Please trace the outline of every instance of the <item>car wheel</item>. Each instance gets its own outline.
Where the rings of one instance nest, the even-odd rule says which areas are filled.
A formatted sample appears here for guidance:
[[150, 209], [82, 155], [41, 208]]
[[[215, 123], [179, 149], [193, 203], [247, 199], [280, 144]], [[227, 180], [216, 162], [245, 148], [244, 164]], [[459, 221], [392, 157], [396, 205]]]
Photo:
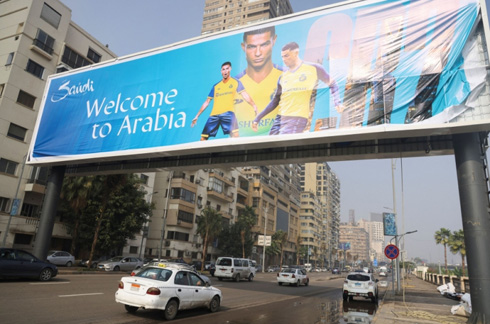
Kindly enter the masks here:
[[295, 287], [299, 287], [300, 285], [300, 280], [298, 280], [295, 285], [297, 286]]
[[252, 275], [254, 274], [250, 274], [248, 280], [249, 282], [253, 281], [254, 276]]
[[113, 270], [114, 271], [119, 271], [120, 269], [120, 267], [119, 266], [115, 266]]
[[52, 271], [50, 268], [46, 268], [42, 269], [39, 276], [39, 280], [42, 281], [47, 281], [51, 280], [53, 272]]
[[346, 301], [348, 300], [348, 295], [344, 294], [343, 295], [343, 300]]
[[282, 282], [278, 282], [278, 285], [281, 286], [282, 286], [283, 283]]
[[176, 300], [175, 299], [171, 299], [167, 304], [164, 311], [164, 316], [166, 320], [172, 320], [176, 317], [178, 309], [178, 304]]
[[135, 313], [138, 309], [138, 307], [128, 305], [124, 305], [127, 312], [130, 313]]
[[219, 278], [218, 276], [218, 280], [221, 281], [224, 279], [220, 277]]
[[305, 283], [305, 286], [308, 286], [309, 284], [309, 279], [307, 279]]
[[235, 278], [235, 282], [239, 282], [240, 280], [240, 276], [238, 273]]
[[377, 302], [377, 298], [376, 297], [372, 297], [371, 300], [372, 303], [376, 303]]
[[69, 260], [66, 264], [66, 267], [71, 267], [72, 266], [72, 262], [70, 261]]
[[215, 312], [219, 310], [220, 306], [220, 300], [218, 296], [214, 296], [209, 305], [209, 308], [210, 312]]
[[353, 300], [353, 296], [349, 296], [349, 301], [352, 302]]
[[91, 266], [91, 268], [96, 269], [97, 267], [97, 263], [92, 263]]

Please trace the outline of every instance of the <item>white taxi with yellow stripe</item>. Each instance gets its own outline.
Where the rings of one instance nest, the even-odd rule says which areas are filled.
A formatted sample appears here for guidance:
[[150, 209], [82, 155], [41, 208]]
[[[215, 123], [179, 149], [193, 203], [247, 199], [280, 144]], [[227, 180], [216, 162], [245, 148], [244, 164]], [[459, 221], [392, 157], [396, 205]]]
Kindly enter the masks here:
[[212, 286], [202, 278], [198, 274], [187, 267], [176, 264], [162, 263], [158, 263], [146, 267], [133, 276], [123, 277], [119, 283], [119, 288], [115, 295], [115, 299], [117, 303], [124, 304], [126, 309], [129, 313], [135, 313], [139, 308], [148, 309], [155, 309], [162, 310], [164, 316], [168, 321], [176, 317], [178, 310], [206, 307], [212, 312], [218, 311], [222, 300], [222, 294], [220, 290]]

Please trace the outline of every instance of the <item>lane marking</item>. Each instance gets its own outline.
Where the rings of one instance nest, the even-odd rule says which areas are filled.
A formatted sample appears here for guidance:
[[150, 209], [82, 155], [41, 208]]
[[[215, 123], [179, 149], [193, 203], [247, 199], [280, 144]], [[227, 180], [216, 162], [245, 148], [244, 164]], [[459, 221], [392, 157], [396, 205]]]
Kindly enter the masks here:
[[65, 297], [71, 297], [88, 296], [98, 295], [102, 295], [105, 293], [87, 293], [85, 294], [80, 294], [64, 295], [59, 295], [57, 296], [62, 298]]
[[72, 282], [40, 282], [38, 283], [28, 283], [31, 285], [49, 285], [64, 284], [68, 284]]

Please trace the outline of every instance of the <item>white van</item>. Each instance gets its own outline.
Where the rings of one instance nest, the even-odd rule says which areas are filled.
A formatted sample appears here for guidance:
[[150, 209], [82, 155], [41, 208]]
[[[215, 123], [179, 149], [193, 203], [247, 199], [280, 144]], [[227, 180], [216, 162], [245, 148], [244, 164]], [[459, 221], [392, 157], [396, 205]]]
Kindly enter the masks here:
[[248, 281], [252, 281], [254, 277], [255, 272], [251, 262], [249, 259], [236, 258], [230, 257], [219, 257], [216, 262], [216, 267], [214, 275], [219, 280], [227, 279], [231, 279], [237, 282], [243, 279], [248, 279]]

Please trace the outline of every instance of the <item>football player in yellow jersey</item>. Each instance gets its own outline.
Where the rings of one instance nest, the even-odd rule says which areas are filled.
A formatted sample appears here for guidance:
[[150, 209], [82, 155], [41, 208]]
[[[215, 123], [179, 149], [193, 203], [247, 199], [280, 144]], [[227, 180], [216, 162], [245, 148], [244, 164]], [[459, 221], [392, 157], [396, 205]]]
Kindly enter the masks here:
[[[260, 110], [264, 109], [272, 99], [276, 90], [278, 80], [283, 70], [272, 63], [272, 51], [277, 38], [274, 26], [244, 32], [241, 46], [246, 56], [247, 66], [245, 70], [235, 77], [241, 81], [247, 92], [252, 98]], [[236, 116], [238, 121], [240, 136], [254, 136], [264, 134], [268, 134], [277, 113], [274, 110], [263, 118], [258, 126], [258, 132], [252, 131], [252, 123], [256, 115], [249, 109], [244, 109], [247, 104], [239, 98], [235, 100], [235, 108]]]
[[215, 99], [212, 111], [205, 125], [201, 135], [201, 141], [208, 140], [209, 137], [215, 137], [221, 125], [224, 134], [228, 134], [232, 137], [239, 137], [238, 126], [234, 111], [234, 102], [236, 94], [240, 94], [247, 103], [252, 107], [257, 115], [257, 107], [244, 88], [240, 81], [230, 76], [231, 68], [231, 62], [224, 62], [221, 67], [222, 80], [213, 86], [206, 100], [193, 120], [190, 127], [194, 127], [197, 122], [198, 118], [208, 106], [212, 99]]
[[292, 42], [287, 44], [282, 48], [281, 55], [284, 63], [289, 69], [283, 73], [278, 81], [276, 92], [272, 100], [265, 109], [261, 111], [254, 120], [252, 127], [254, 130], [258, 129], [258, 124], [262, 118], [279, 107], [278, 112], [271, 129], [268, 135], [288, 134], [308, 132], [313, 114], [313, 105], [312, 103], [319, 80], [328, 85], [332, 94], [335, 107], [340, 113], [343, 109], [340, 102], [337, 85], [321, 65], [302, 61], [299, 57], [299, 47], [297, 43]]

